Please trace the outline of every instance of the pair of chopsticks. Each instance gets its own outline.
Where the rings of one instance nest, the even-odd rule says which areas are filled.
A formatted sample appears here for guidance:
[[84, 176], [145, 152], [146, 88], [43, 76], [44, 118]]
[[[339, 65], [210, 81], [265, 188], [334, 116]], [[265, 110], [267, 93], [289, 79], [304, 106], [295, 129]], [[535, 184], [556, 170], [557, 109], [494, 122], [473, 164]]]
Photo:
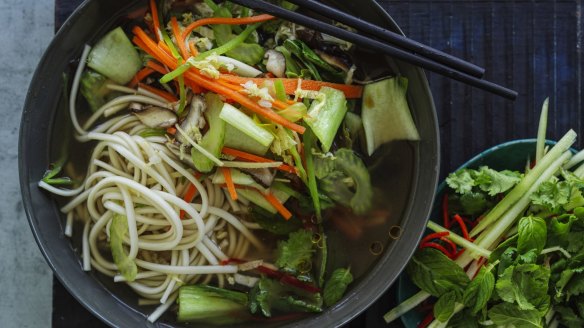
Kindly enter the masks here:
[[473, 64], [440, 51], [368, 22], [361, 20], [341, 11], [314, 0], [286, 0], [299, 6], [351, 27], [363, 33], [358, 34], [298, 13], [261, 0], [230, 0], [234, 3], [273, 15], [366, 48], [378, 51], [395, 58], [484, 90], [503, 97], [514, 100], [517, 96], [517, 92], [483, 79], [484, 69]]

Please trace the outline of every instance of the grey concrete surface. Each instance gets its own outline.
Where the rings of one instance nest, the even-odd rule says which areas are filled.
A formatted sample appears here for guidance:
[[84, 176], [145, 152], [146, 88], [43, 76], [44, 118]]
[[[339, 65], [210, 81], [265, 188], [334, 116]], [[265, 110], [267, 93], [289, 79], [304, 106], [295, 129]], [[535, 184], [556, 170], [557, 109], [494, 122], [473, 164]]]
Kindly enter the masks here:
[[3, 27], [0, 33], [0, 182], [0, 276], [0, 289], [2, 293], [0, 300], [0, 327], [51, 327], [52, 291], [52, 273], [41, 254], [35, 242], [23, 210], [18, 180], [17, 149], [19, 127], [24, 100], [33, 71], [53, 35], [54, 0], [0, 0], [0, 21]]

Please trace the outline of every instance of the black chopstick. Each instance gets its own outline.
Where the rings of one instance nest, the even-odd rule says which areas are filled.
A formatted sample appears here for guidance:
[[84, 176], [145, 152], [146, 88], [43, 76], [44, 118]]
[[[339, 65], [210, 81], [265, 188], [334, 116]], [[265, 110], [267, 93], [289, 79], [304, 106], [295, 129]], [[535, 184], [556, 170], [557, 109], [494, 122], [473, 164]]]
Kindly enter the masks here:
[[444, 65], [396, 47], [381, 42], [320, 21], [266, 2], [257, 0], [230, 0], [234, 3], [273, 15], [307, 27], [367, 48], [379, 51], [396, 59], [402, 60], [445, 76], [465, 83], [503, 97], [513, 100], [517, 97], [517, 92], [491, 82], [461, 72]]
[[296, 4], [302, 8], [308, 9], [314, 12], [356, 29], [369, 35], [388, 42], [404, 49], [412, 51], [417, 54], [453, 68], [461, 72], [477, 77], [482, 77], [485, 71], [483, 68], [446, 53], [405, 37], [399, 34], [355, 17], [337, 9], [313, 0], [286, 0], [292, 3]]

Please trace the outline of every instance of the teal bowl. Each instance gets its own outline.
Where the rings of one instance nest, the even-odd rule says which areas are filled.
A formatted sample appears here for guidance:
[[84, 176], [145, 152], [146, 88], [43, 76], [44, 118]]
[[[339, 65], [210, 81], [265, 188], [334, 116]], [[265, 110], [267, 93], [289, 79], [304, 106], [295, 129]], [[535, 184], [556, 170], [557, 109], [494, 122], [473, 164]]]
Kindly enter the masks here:
[[[521, 139], [500, 144], [486, 150], [469, 160], [457, 169], [468, 168], [476, 169], [482, 166], [487, 166], [496, 170], [504, 170], [504, 169], [524, 171], [527, 161], [535, 157], [536, 147], [536, 139]], [[397, 283], [397, 304], [401, 303], [419, 291], [418, 287], [412, 283], [404, 271], [400, 276]], [[430, 220], [440, 223], [441, 214], [440, 210], [442, 197], [447, 186], [444, 180], [438, 186], [430, 218]], [[415, 328], [423, 319], [425, 314], [414, 309], [401, 316], [402, 323], [408, 328]], [[548, 140], [545, 144], [552, 145], [556, 142]], [[427, 233], [431, 233], [428, 229]]]

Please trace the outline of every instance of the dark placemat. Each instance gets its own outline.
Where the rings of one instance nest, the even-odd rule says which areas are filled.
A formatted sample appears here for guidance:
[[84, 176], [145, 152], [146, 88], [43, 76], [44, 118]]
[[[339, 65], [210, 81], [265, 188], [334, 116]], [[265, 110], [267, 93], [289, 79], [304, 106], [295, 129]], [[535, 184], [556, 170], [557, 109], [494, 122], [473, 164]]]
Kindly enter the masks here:
[[[520, 138], [531, 138], [536, 135], [539, 110], [544, 99], [550, 96], [549, 138], [558, 139], [570, 128], [581, 133], [584, 118], [581, 110], [583, 101], [582, 88], [584, 65], [581, 46], [584, 40], [584, 24], [581, 19], [584, 15], [584, 1], [507, 1], [423, 0], [405, 1], [377, 0], [383, 7], [390, 12], [407, 36], [436, 48], [476, 63], [486, 69], [486, 78], [519, 91], [519, 98], [513, 103], [432, 73], [428, 75], [436, 106], [441, 132], [441, 177], [482, 150], [505, 141]], [[88, 312], [55, 280], [53, 302], [53, 327], [105, 327], [102, 323]], [[395, 286], [392, 286], [374, 305], [350, 323], [346, 327], [401, 327], [399, 323], [385, 326], [381, 316], [395, 304]], [[81, 0], [55, 0], [55, 25], [60, 26]], [[584, 142], [580, 139], [576, 147], [580, 149]]]

